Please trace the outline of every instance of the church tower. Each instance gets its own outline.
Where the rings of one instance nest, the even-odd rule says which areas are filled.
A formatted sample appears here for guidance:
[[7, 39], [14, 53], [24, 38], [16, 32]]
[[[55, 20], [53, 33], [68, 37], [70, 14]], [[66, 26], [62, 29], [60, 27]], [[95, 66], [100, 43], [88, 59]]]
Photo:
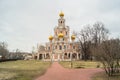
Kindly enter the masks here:
[[58, 26], [61, 27], [65, 27], [65, 23], [64, 14], [62, 11], [59, 15], [60, 17], [58, 20]]
[[60, 40], [58, 36], [61, 35], [63, 35], [63, 37], [62, 41], [66, 43], [69, 42], [69, 26], [66, 26], [65, 24], [64, 13], [62, 11], [59, 15], [58, 24], [59, 25], [54, 28], [54, 42], [59, 42]]
[[[56, 50], [60, 50], [64, 51], [67, 50], [68, 46], [69, 48], [68, 42], [69, 44], [69, 27], [65, 25], [64, 13], [62, 11], [59, 15], [58, 24], [54, 29], [54, 44], [55, 42], [54, 46], [55, 45], [54, 49]], [[63, 38], [60, 38], [61, 37]]]

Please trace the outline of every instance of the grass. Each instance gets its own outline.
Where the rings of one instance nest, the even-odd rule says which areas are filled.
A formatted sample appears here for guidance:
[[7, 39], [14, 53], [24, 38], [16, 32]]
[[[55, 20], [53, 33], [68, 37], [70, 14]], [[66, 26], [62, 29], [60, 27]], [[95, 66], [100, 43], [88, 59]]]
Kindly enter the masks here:
[[[92, 61], [73, 61], [73, 68], [76, 68], [74, 69], [79, 68], [97, 68], [99, 64], [99, 68], [102, 68], [102, 64], [100, 62]], [[115, 75], [111, 77], [109, 77], [103, 72], [102, 72], [95, 74], [92, 78], [92, 80], [120, 80], [120, 74]], [[63, 61], [59, 63], [61, 64], [61, 65], [66, 68], [71, 68], [71, 62], [69, 61], [65, 61], [67, 62]]]
[[[102, 64], [98, 62], [94, 61], [74, 61], [72, 62], [73, 64], [73, 68], [93, 68], [102, 67]], [[64, 61], [59, 63], [61, 64], [61, 65], [66, 68], [71, 68], [71, 62], [70, 61]]]
[[92, 80], [120, 80], [120, 74], [109, 77], [104, 73], [103, 72], [95, 74], [92, 78]]
[[32, 80], [36, 77], [40, 75], [44, 74], [44, 73], [49, 66], [50, 66], [50, 62], [44, 62], [37, 60], [31, 60], [27, 61], [23, 60], [18, 60], [20, 61], [14, 61], [4, 62], [0, 63], [0, 80]]

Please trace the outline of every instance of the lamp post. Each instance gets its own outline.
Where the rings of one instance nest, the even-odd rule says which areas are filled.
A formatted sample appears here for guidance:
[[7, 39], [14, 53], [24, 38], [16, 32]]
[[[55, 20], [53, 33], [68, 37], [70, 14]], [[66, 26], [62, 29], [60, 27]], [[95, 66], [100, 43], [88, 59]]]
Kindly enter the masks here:
[[[73, 43], [75, 39], [75, 35], [73, 35], [71, 36], [72, 44], [72, 53], [73, 55], [73, 44], [75, 43]], [[73, 66], [72, 59], [72, 54], [71, 56], [71, 69]]]
[[51, 34], [49, 37], [50, 45], [51, 49], [52, 47], [51, 52], [52, 52], [51, 55], [51, 64], [53, 60], [52, 61], [53, 55], [53, 43], [52, 45], [53, 36]]

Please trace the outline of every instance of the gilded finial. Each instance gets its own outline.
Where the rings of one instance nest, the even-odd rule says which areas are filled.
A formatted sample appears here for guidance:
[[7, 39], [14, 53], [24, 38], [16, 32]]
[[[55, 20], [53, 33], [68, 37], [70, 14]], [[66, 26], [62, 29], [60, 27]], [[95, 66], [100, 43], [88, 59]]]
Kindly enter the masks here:
[[59, 15], [60, 17], [64, 17], [64, 13], [61, 11]]

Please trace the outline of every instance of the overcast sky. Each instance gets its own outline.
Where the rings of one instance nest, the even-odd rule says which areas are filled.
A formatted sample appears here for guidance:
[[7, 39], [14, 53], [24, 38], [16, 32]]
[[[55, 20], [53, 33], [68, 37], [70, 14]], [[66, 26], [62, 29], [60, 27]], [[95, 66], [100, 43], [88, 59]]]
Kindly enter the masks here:
[[0, 0], [0, 41], [2, 41], [7, 42], [9, 51], [13, 51], [18, 48], [19, 49], [22, 51], [30, 52], [32, 51], [32, 47], [37, 45], [37, 43], [42, 44], [49, 41], [48, 39], [49, 35], [53, 34], [53, 30], [56, 25], [57, 25], [57, 21], [59, 17], [59, 14], [61, 10], [64, 12], [66, 21], [66, 25], [70, 26], [71, 33], [73, 30], [80, 31], [81, 28], [83, 28], [83, 25], [96, 23], [94, 22], [99, 21], [104, 23], [106, 28], [110, 31], [112, 36], [115, 37], [116, 37], [120, 36], [120, 0]]

